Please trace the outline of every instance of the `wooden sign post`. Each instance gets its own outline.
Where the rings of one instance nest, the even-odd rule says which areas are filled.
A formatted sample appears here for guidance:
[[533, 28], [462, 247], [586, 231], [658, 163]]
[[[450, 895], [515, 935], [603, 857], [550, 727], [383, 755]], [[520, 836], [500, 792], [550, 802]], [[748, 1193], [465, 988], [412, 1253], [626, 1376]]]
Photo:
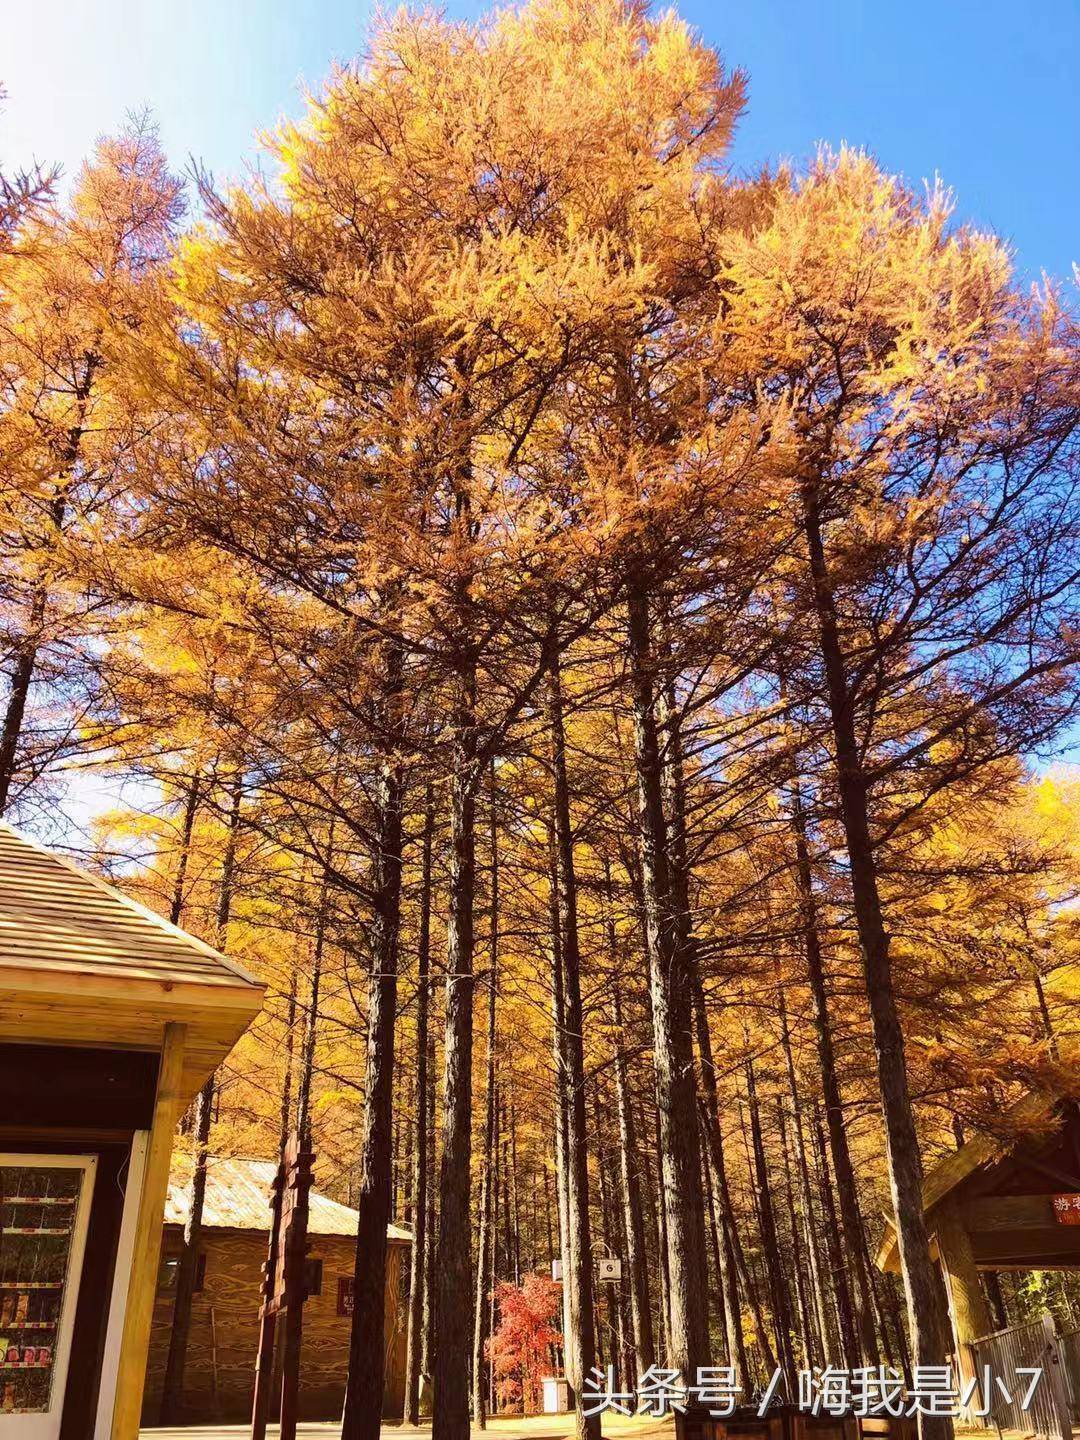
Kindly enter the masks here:
[[313, 1152], [301, 1149], [298, 1133], [292, 1132], [274, 1182], [271, 1204], [272, 1220], [267, 1261], [265, 1265], [252, 1416], [251, 1440], [265, 1440], [271, 1397], [277, 1314], [284, 1312], [284, 1335], [280, 1416], [280, 1440], [295, 1440], [297, 1422], [302, 1328], [302, 1306], [307, 1297], [305, 1270], [309, 1201], [312, 1178]]

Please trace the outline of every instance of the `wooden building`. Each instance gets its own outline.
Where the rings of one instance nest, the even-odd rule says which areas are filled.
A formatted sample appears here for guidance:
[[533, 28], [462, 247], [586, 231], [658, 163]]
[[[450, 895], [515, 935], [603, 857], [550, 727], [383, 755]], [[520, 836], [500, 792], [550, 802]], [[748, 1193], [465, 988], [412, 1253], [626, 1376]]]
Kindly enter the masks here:
[[135, 1440], [141, 1407], [174, 1130], [178, 1117], [260, 1009], [264, 988], [223, 956], [74, 865], [0, 822], [0, 1092], [5, 1100], [0, 1125], [0, 1428], [5, 1440]]
[[[940, 1264], [958, 1368], [965, 1380], [976, 1373], [974, 1343], [1004, 1325], [1003, 1317], [993, 1314], [980, 1281], [980, 1272], [1080, 1269], [1080, 1114], [1074, 1101], [1062, 1101], [1052, 1106], [1044, 1097], [1028, 1096], [1011, 1110], [1009, 1141], [977, 1136], [939, 1162], [925, 1177], [923, 1191], [924, 1208], [932, 1249]], [[888, 1219], [876, 1262], [884, 1271], [900, 1270], [894, 1223]]]
[[[258, 1341], [261, 1271], [267, 1256], [271, 1188], [276, 1169], [274, 1160], [210, 1158], [185, 1378], [184, 1419], [186, 1423], [241, 1422], [250, 1418], [254, 1367]], [[340, 1419], [347, 1373], [357, 1212], [312, 1189], [310, 1196], [308, 1277], [309, 1297], [304, 1308], [299, 1417], [307, 1421]], [[149, 1360], [143, 1424], [156, 1423], [170, 1337], [175, 1270], [188, 1210], [190, 1161], [175, 1167], [165, 1212], [165, 1232]], [[388, 1228], [386, 1299], [386, 1379], [384, 1415], [401, 1418], [404, 1396], [406, 1292], [410, 1231], [391, 1224]]]

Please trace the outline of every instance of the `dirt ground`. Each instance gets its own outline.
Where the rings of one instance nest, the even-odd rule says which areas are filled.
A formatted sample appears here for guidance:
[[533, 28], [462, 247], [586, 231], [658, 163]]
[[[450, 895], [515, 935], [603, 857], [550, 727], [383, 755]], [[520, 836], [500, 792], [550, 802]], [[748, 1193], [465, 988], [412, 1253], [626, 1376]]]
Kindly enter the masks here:
[[[572, 1416], [539, 1416], [525, 1419], [502, 1418], [490, 1421], [486, 1430], [473, 1430], [474, 1440], [564, 1440], [573, 1436]], [[669, 1440], [673, 1435], [673, 1422], [611, 1416], [604, 1419], [603, 1434], [613, 1440]], [[140, 1431], [141, 1440], [235, 1440], [250, 1434], [250, 1426], [185, 1427], [174, 1429], [151, 1428]], [[430, 1440], [430, 1426], [411, 1427], [398, 1424], [386, 1424], [382, 1431], [383, 1440]], [[301, 1424], [298, 1428], [298, 1440], [337, 1440], [340, 1434], [340, 1423]], [[277, 1427], [270, 1426], [267, 1433], [269, 1440], [276, 1440]]]

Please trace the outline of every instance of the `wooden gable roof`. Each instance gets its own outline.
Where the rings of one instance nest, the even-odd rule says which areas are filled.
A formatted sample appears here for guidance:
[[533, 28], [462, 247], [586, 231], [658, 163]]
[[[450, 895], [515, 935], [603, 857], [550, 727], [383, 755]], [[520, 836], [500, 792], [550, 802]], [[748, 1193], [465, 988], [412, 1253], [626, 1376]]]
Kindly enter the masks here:
[[[1009, 1159], [1010, 1155], [1031, 1136], [1039, 1136], [1042, 1143], [1055, 1142], [1062, 1126], [1062, 1117], [1056, 1113], [1056, 1102], [1047, 1095], [1028, 1093], [1007, 1110], [1008, 1138], [977, 1135], [956, 1150], [942, 1158], [925, 1176], [923, 1184], [923, 1210], [928, 1219], [932, 1220], [933, 1212], [946, 1201], [961, 1201], [977, 1190], [993, 1189], [993, 1176]], [[896, 1228], [892, 1216], [887, 1216], [875, 1262], [881, 1270], [896, 1272], [899, 1268]]]
[[160, 1050], [167, 1022], [187, 1027], [179, 1099], [189, 1098], [232, 1047], [261, 1006], [264, 987], [233, 961], [5, 822], [0, 822], [0, 1040]]
[[[270, 1218], [270, 1195], [278, 1164], [271, 1159], [209, 1156], [207, 1166], [207, 1180], [202, 1224], [208, 1228], [268, 1231]], [[333, 1235], [354, 1238], [357, 1230], [358, 1212], [313, 1188], [309, 1196], [309, 1232], [313, 1235]], [[183, 1226], [189, 1214], [189, 1190], [192, 1162], [189, 1156], [174, 1159], [165, 1211], [165, 1222]], [[387, 1226], [387, 1239], [393, 1243], [410, 1243], [412, 1238], [411, 1230], [392, 1223]]]
[[133, 979], [163, 979], [225, 986], [257, 982], [234, 962], [66, 858], [48, 850], [7, 823], [0, 821], [0, 965], [45, 969], [68, 969], [80, 974], [91, 972]]

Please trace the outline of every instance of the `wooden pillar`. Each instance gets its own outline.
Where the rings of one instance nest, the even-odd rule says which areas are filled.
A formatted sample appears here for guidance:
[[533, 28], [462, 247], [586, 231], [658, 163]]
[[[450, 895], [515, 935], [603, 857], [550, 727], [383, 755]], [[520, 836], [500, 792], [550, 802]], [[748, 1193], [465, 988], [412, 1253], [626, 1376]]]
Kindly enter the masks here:
[[933, 1215], [933, 1225], [943, 1272], [956, 1353], [956, 1363], [961, 1384], [974, 1378], [976, 1371], [972, 1342], [994, 1330], [993, 1322], [981, 1288], [969, 1234], [961, 1217], [954, 1208], [943, 1207]]
[[149, 1134], [141, 1193], [139, 1200], [120, 1354], [111, 1434], [113, 1440], [137, 1440], [160, 1255], [164, 1213], [175, 1126], [179, 1117], [181, 1076], [186, 1038], [186, 1025], [171, 1022], [165, 1025], [151, 1128]]

